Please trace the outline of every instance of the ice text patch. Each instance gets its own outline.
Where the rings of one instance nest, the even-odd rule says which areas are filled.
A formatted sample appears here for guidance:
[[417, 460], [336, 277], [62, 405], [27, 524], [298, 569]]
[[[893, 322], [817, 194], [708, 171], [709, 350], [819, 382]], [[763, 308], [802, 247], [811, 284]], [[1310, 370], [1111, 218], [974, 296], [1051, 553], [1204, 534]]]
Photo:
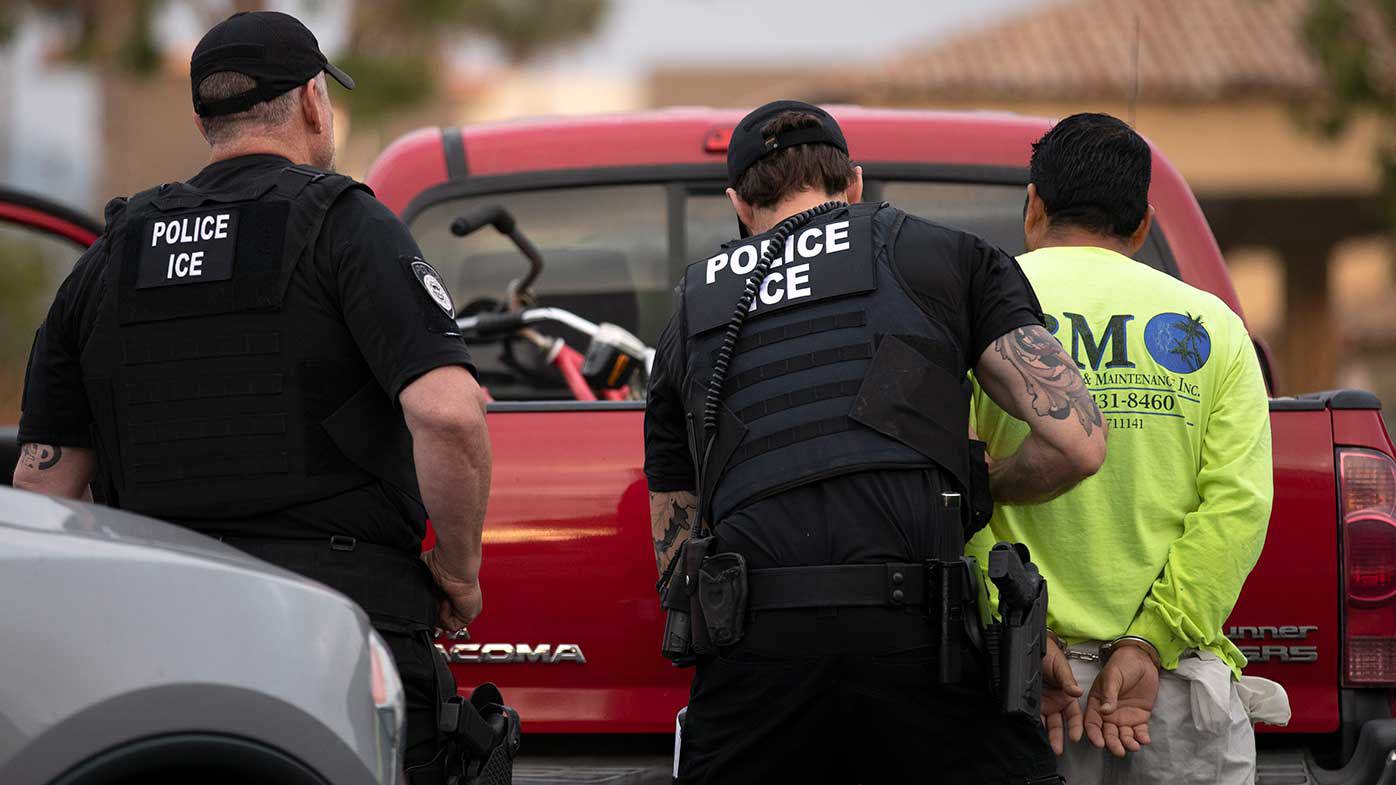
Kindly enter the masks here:
[[136, 285], [137, 289], [225, 280], [232, 278], [235, 253], [238, 210], [224, 209], [153, 218], [144, 226]]
[[[782, 253], [776, 256], [752, 303], [750, 318], [826, 299], [876, 289], [876, 279], [873, 265], [871, 219], [863, 216], [803, 227], [789, 237]], [[694, 335], [728, 323], [743, 292], [748, 278], [772, 243], [770, 238], [754, 238], [746, 242], [730, 246], [718, 254], [689, 266], [684, 283], [689, 334]]]

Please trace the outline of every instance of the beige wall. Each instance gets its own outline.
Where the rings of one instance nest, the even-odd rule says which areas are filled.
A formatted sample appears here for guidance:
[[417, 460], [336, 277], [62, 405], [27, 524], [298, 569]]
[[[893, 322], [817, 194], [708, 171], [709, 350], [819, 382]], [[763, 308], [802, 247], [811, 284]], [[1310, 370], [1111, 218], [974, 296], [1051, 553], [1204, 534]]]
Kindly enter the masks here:
[[1004, 110], [1030, 115], [1059, 118], [1080, 111], [1103, 111], [1128, 120], [1164, 153], [1199, 195], [1373, 193], [1378, 183], [1372, 155], [1378, 135], [1375, 122], [1361, 122], [1341, 139], [1331, 142], [1309, 133], [1298, 125], [1294, 108], [1287, 102], [1276, 99], [1252, 99], [1193, 104], [1169, 103], [1141, 103], [1133, 114], [1124, 101], [998, 102], [934, 103], [933, 108]]

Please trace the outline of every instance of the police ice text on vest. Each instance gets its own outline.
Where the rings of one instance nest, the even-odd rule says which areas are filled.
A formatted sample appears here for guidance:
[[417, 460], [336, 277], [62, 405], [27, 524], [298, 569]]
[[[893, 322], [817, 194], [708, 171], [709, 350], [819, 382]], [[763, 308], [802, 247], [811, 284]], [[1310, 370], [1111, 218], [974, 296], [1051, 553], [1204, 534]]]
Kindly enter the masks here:
[[[228, 212], [200, 216], [176, 218], [168, 221], [157, 221], [153, 227], [151, 247], [170, 246], [206, 241], [226, 239], [228, 235], [228, 226], [231, 216]], [[169, 252], [165, 278], [170, 279], [202, 276], [204, 250]]]
[[[792, 264], [796, 258], [808, 259], [849, 249], [849, 220], [844, 220], [825, 225], [810, 227], [788, 238], [785, 243], [784, 254], [772, 261], [771, 270], [760, 286], [758, 298], [753, 300], [751, 309], [755, 310], [759, 304], [775, 305], [784, 300], [793, 300], [810, 296], [810, 263]], [[767, 252], [772, 240], [764, 238], [759, 245], [747, 244], [709, 258], [706, 263], [706, 285], [716, 282], [718, 274], [724, 270], [733, 275], [747, 276], [754, 270], [761, 257]]]

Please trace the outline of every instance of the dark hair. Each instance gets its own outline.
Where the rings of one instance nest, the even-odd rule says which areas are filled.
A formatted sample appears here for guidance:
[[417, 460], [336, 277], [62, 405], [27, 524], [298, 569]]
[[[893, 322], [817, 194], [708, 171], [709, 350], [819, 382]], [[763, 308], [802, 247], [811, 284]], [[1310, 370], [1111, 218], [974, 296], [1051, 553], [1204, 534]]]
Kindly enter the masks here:
[[1137, 230], [1147, 211], [1151, 171], [1151, 150], [1147, 142], [1124, 122], [1107, 114], [1083, 113], [1070, 116], [1057, 123], [1032, 146], [1030, 178], [1051, 222], [1057, 225], [1071, 225], [1120, 237], [1130, 237]]
[[[830, 144], [812, 143], [785, 148], [769, 154], [752, 165], [738, 179], [735, 190], [744, 201], [756, 207], [771, 208], [791, 194], [807, 189], [820, 189], [828, 195], [844, 192], [854, 180], [854, 170], [849, 158], [844, 152]], [[768, 137], [798, 129], [821, 126], [820, 118], [807, 112], [787, 111], [776, 116], [762, 128], [763, 137]]]

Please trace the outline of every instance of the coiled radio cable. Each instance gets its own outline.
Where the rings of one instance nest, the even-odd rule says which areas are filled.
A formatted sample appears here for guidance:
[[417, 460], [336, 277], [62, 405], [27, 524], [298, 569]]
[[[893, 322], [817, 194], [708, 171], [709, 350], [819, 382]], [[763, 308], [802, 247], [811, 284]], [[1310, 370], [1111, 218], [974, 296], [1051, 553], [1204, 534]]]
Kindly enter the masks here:
[[829, 201], [784, 219], [775, 228], [768, 245], [747, 280], [743, 292], [727, 325], [721, 345], [717, 352], [703, 407], [702, 438], [705, 443], [701, 463], [697, 527], [703, 527], [708, 507], [708, 495], [701, 480], [708, 476], [709, 462], [717, 428], [723, 388], [736, 348], [737, 343], [753, 302], [775, 259], [784, 253], [786, 243], [795, 232], [816, 217], [847, 205], [841, 201]]

